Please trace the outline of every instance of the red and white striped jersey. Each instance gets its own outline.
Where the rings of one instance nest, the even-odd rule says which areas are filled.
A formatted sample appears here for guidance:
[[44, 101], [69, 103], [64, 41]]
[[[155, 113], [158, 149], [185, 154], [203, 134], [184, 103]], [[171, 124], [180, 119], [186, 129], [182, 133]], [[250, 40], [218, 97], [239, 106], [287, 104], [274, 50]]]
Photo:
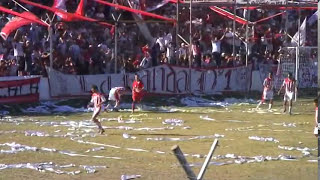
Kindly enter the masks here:
[[101, 108], [101, 104], [105, 102], [106, 100], [104, 96], [102, 95], [104, 94], [98, 93], [94, 93], [92, 94], [91, 103], [95, 104], [94, 105], [94, 109]]
[[295, 90], [295, 80], [293, 80], [289, 78], [285, 78], [282, 85], [283, 86], [285, 87], [285, 91], [286, 93], [289, 92], [294, 92]]
[[274, 82], [272, 78], [267, 77], [267, 79], [266, 77], [263, 83], [264, 90], [272, 90], [274, 86]]

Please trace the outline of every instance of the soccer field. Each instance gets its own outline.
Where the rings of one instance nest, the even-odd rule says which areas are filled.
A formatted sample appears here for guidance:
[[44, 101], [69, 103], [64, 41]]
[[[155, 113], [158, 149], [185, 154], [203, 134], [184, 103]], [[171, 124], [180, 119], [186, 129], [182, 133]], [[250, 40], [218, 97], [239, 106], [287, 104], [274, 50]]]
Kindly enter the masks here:
[[[261, 110], [254, 111], [256, 104], [238, 102], [231, 104], [217, 103], [210, 107], [190, 107], [192, 102], [200, 104], [189, 99], [189, 107], [178, 106], [162, 107], [152, 107], [152, 104], [147, 104], [146, 110], [137, 111], [133, 116], [129, 111], [102, 113], [100, 117], [103, 125], [106, 129], [106, 135], [99, 135], [94, 124], [90, 122], [91, 112], [63, 113], [49, 114], [49, 110], [44, 108], [47, 114], [37, 114], [23, 113], [18, 115], [10, 114], [0, 119], [0, 179], [100, 179], [117, 180], [123, 175], [141, 175], [141, 179], [178, 180], [188, 179], [171, 150], [172, 145], [179, 145], [196, 175], [197, 175], [214, 139], [219, 138], [219, 145], [215, 151], [205, 175], [205, 179], [224, 180], [298, 180], [317, 179], [317, 141], [313, 134], [314, 120], [314, 109], [312, 99], [300, 99], [294, 103], [293, 115], [283, 114], [280, 99], [276, 102], [272, 112], [267, 111], [267, 105], [261, 106]], [[71, 108], [66, 106], [55, 106], [62, 109]], [[36, 111], [41, 111], [40, 105]]]

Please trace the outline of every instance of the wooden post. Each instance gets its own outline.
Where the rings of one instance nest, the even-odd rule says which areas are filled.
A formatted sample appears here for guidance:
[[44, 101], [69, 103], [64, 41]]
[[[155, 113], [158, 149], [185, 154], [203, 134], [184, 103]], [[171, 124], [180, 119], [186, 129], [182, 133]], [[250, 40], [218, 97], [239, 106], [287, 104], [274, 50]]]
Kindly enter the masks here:
[[185, 172], [190, 180], [196, 180], [196, 176], [189, 165], [182, 152], [180, 148], [178, 147], [180, 146], [174, 145], [171, 149], [176, 157], [183, 168]]
[[208, 165], [211, 159], [215, 149], [218, 144], [218, 139], [215, 139], [206, 158], [204, 163], [198, 175], [197, 180], [202, 180], [205, 173]]

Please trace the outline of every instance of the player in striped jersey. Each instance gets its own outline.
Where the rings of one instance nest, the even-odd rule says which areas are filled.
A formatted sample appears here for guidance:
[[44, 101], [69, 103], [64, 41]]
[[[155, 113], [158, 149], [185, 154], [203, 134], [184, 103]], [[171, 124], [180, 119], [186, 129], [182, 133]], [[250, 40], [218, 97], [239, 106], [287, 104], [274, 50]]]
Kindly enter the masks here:
[[121, 97], [124, 93], [132, 91], [130, 87], [115, 87], [111, 89], [109, 93], [109, 97], [108, 98], [109, 102], [106, 108], [107, 110], [110, 107], [112, 102], [115, 102], [115, 105], [113, 109], [114, 111], [118, 111], [118, 105], [119, 107]]
[[269, 110], [271, 110], [273, 103], [274, 86], [274, 82], [272, 77], [272, 73], [270, 72], [268, 75], [267, 79], [266, 77], [263, 83], [263, 87], [264, 87], [261, 101], [260, 102], [257, 106], [256, 109], [258, 109], [262, 103], [263, 104], [266, 101], [264, 100], [269, 100]]
[[99, 93], [98, 89], [96, 85], [93, 85], [91, 89], [92, 95], [92, 97], [89, 105], [87, 106], [93, 106], [93, 114], [91, 120], [97, 125], [99, 129], [99, 133], [102, 134], [105, 132], [105, 131], [102, 126], [100, 121], [97, 118], [101, 111], [102, 111], [103, 105], [103, 104], [106, 100], [103, 94]]
[[286, 105], [288, 101], [289, 103], [289, 113], [291, 116], [292, 112], [292, 101], [296, 90], [296, 80], [293, 78], [292, 73], [288, 73], [288, 77], [284, 79], [283, 83], [278, 93], [280, 95], [282, 89], [284, 88], [285, 90], [284, 98], [283, 109], [284, 107], [283, 113], [287, 112], [286, 111]]

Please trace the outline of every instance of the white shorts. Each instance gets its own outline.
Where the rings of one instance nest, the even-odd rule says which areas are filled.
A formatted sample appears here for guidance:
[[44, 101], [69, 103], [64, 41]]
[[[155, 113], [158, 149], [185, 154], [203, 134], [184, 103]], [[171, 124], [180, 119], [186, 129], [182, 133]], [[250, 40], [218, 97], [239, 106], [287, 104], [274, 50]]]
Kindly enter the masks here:
[[294, 92], [286, 92], [284, 96], [284, 101], [291, 101], [292, 100], [294, 96]]
[[264, 90], [263, 94], [263, 98], [262, 96], [263, 100], [272, 100], [273, 98], [273, 94], [274, 94], [272, 90]]
[[319, 131], [318, 127], [316, 125], [314, 128], [314, 135], [318, 135]]

